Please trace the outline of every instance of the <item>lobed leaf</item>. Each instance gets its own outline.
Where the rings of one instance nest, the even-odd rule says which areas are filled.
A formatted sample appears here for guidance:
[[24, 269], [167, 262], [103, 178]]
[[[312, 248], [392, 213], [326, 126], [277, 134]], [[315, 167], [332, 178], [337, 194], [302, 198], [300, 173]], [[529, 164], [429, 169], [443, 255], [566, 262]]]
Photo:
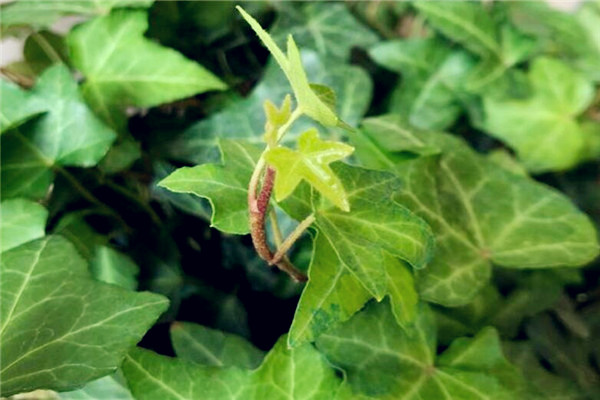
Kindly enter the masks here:
[[339, 142], [322, 140], [318, 136], [318, 132], [315, 128], [304, 132], [298, 139], [298, 150], [292, 150], [286, 147], [279, 147], [268, 149], [264, 155], [266, 161], [277, 170], [277, 175], [275, 181], [275, 195], [277, 202], [282, 201], [290, 195], [302, 180], [306, 181], [327, 199], [344, 211], [349, 211], [349, 205], [345, 191], [339, 179], [331, 169], [329, 164], [347, 157], [354, 151], [353, 147]]
[[46, 106], [35, 99], [32, 94], [21, 89], [17, 85], [0, 78], [0, 89], [2, 93], [3, 99], [0, 110], [0, 134], [5, 132], [22, 124], [28, 120], [38, 115], [47, 111]]
[[50, 168], [56, 165], [87, 167], [93, 166], [105, 155], [117, 135], [93, 115], [83, 101], [76, 83], [72, 78], [68, 69], [63, 65], [57, 65], [46, 70], [40, 77], [36, 85], [29, 94], [31, 100], [47, 111], [44, 115], [2, 135], [2, 160], [1, 167], [4, 198], [21, 196], [35, 198], [42, 197], [52, 180]]
[[[400, 117], [391, 115], [364, 120], [362, 132], [377, 156], [363, 156], [364, 160], [378, 167], [393, 171], [406, 182], [397, 199], [430, 224], [436, 235], [436, 255], [426, 270], [418, 272], [418, 284], [422, 298], [445, 305], [454, 306], [466, 303], [482, 288], [489, 279], [491, 263], [512, 268], [545, 268], [584, 265], [598, 255], [598, 244], [595, 229], [587, 217], [573, 206], [568, 199], [548, 187], [499, 168], [475, 153], [463, 142], [446, 134], [431, 132], [415, 132], [408, 129]], [[442, 150], [442, 155], [426, 156], [406, 161], [395, 161], [392, 156], [415, 147], [414, 141], [424, 148], [436, 147]]]
[[193, 167], [184, 167], [177, 170], [161, 181], [159, 185], [175, 192], [182, 193], [193, 193], [210, 201], [213, 212], [211, 219], [211, 225], [225, 232], [237, 234], [244, 234], [249, 233], [247, 195], [248, 185], [251, 176], [261, 152], [259, 148], [251, 144], [240, 141], [223, 139], [219, 142], [222, 153], [222, 165], [212, 164], [205, 164]]
[[375, 304], [371, 303], [366, 309], [349, 320], [317, 339], [317, 347], [336, 365], [345, 370], [353, 396], [364, 396], [375, 399], [478, 399], [517, 399], [527, 392], [525, 382], [515, 368], [504, 359], [496, 332], [491, 328], [486, 328], [473, 338], [459, 338], [440, 356], [436, 356], [436, 337], [433, 317], [426, 305], [421, 305], [414, 325], [404, 330], [400, 330], [391, 314], [389, 306], [385, 303]]
[[562, 62], [548, 58], [538, 58], [533, 62], [528, 76], [534, 93], [530, 97], [522, 100], [490, 97], [484, 98], [485, 121], [484, 126], [487, 132], [505, 142], [515, 150], [526, 167], [533, 172], [568, 169], [574, 166], [583, 158], [587, 147], [588, 136], [576, 118], [586, 109], [593, 99], [593, 86], [590, 82]]
[[232, 366], [247, 369], [254, 369], [260, 365], [264, 357], [264, 353], [242, 338], [236, 335], [226, 333], [196, 324], [184, 322], [176, 322], [171, 325], [170, 334], [172, 343], [176, 353], [179, 358], [189, 360], [202, 365], [220, 367], [227, 367]]
[[0, 376], [2, 380], [2, 395], [6, 396], [41, 388], [61, 391], [74, 389], [87, 382], [113, 372], [131, 346], [135, 344], [166, 308], [168, 302], [161, 296], [148, 293], [135, 293], [110, 285], [102, 284], [91, 279], [86, 264], [69, 242], [58, 236], [49, 236], [42, 239], [28, 243], [3, 253], [1, 268], [2, 275], [0, 341], [2, 347]]
[[119, 118], [118, 110], [127, 106], [151, 107], [212, 90], [222, 90], [226, 88], [225, 84], [202, 66], [186, 58], [175, 50], [161, 46], [143, 36], [148, 26], [146, 11], [117, 10], [105, 16], [94, 19], [73, 29], [66, 38], [73, 64], [86, 78], [82, 88], [85, 97], [97, 114], [114, 127], [119, 127]]
[[286, 349], [285, 337], [278, 341], [274, 348], [270, 351], [259, 368], [253, 371], [235, 367], [219, 368], [198, 365], [185, 360], [168, 358], [142, 349], [134, 349], [125, 360], [123, 369], [128, 382], [136, 398], [141, 400], [154, 399], [158, 395], [162, 399], [192, 400], [197, 398], [254, 400], [263, 399], [292, 399], [304, 400], [331, 399], [339, 389], [341, 382], [325, 359], [310, 344], [291, 350]]

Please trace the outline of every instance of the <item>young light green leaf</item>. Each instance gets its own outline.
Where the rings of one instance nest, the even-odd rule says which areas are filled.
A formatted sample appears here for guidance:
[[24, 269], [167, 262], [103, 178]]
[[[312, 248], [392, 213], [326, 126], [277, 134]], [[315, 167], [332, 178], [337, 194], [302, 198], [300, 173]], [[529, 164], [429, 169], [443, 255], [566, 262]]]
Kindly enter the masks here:
[[196, 324], [184, 322], [176, 322], [171, 325], [170, 334], [172, 343], [178, 358], [186, 359], [202, 365], [220, 367], [227, 367], [232, 366], [247, 369], [254, 369], [260, 365], [264, 357], [264, 353], [239, 336], [212, 329]]
[[2, 136], [2, 162], [1, 167], [3, 187], [3, 197], [41, 197], [52, 179], [52, 174], [49, 168], [56, 165], [88, 167], [94, 165], [105, 155], [117, 135], [95, 117], [82, 100], [77, 84], [72, 78], [68, 69], [63, 65], [57, 65], [46, 70], [41, 76], [30, 94], [35, 101], [49, 111], [40, 117], [3, 135]]
[[139, 273], [139, 267], [126, 255], [106, 246], [97, 246], [90, 263], [90, 269], [93, 277], [101, 281], [117, 285], [126, 289], [135, 290], [138, 285], [137, 276]]
[[[378, 163], [378, 167], [393, 170], [405, 183], [397, 199], [428, 222], [436, 234], [436, 255], [432, 263], [417, 275], [421, 296], [430, 301], [450, 306], [456, 306], [468, 302], [489, 280], [491, 263], [512, 268], [543, 268], [584, 265], [598, 255], [598, 245], [595, 229], [587, 217], [573, 206], [568, 199], [543, 185], [499, 168], [475, 153], [463, 142], [447, 134], [428, 132], [413, 133], [400, 117], [392, 115], [364, 120], [362, 131], [379, 157], [387, 158], [387, 164]], [[422, 146], [436, 147], [442, 150], [442, 154], [398, 162], [391, 156], [415, 146], [411, 142], [420, 142]], [[412, 141], [405, 138], [412, 135]], [[367, 160], [376, 158], [362, 157]]]
[[489, 97], [484, 98], [485, 119], [484, 127], [489, 133], [513, 147], [526, 167], [533, 172], [542, 172], [552, 170], [562, 170], [570, 168], [577, 164], [584, 156], [586, 141], [585, 133], [576, 119], [578, 115], [584, 111], [593, 99], [593, 85], [576, 72], [560, 61], [547, 58], [539, 58], [533, 62], [529, 72], [529, 78], [533, 91], [532, 96], [524, 100]]
[[161, 399], [190, 400], [204, 398], [215, 400], [261, 400], [265, 399], [282, 400], [292, 399], [299, 400], [328, 400], [335, 397], [341, 383], [334, 370], [319, 352], [311, 344], [289, 350], [285, 346], [286, 339], [282, 337], [268, 354], [259, 368], [253, 371], [233, 367], [223, 368], [207, 367], [179, 359], [174, 359], [158, 355], [147, 350], [134, 349], [125, 360], [123, 369], [128, 382], [136, 398], [140, 400], [155, 399], [158, 395]]
[[0, 253], [30, 241], [44, 236], [46, 222], [48, 215], [48, 211], [40, 204], [24, 199], [13, 199], [3, 201], [0, 205]]
[[483, 330], [473, 339], [458, 339], [440, 357], [436, 356], [435, 326], [432, 314], [426, 306], [421, 305], [415, 324], [404, 331], [397, 326], [387, 303], [376, 304], [371, 303], [366, 309], [338, 327], [320, 337], [317, 341], [317, 346], [336, 365], [345, 370], [354, 396], [364, 395], [376, 399], [411, 399], [488, 400], [507, 400], [519, 398], [526, 385], [517, 370], [504, 359], [496, 332], [491, 328]]
[[286, 95], [280, 108], [277, 108], [268, 98], [264, 103], [264, 107], [266, 118], [264, 141], [271, 147], [275, 147], [279, 139], [278, 136], [278, 132], [279, 128], [286, 124], [290, 118], [291, 114], [291, 96]]
[[220, 140], [220, 145], [222, 152], [222, 165], [212, 164], [205, 164], [193, 167], [184, 167], [177, 170], [161, 181], [159, 185], [175, 192], [184, 193], [192, 193], [208, 199], [213, 210], [211, 225], [225, 232], [237, 234], [249, 234], [247, 195], [248, 185], [251, 176], [261, 152], [259, 147], [243, 142], [231, 140]]
[[116, 368], [129, 348], [137, 342], [167, 306], [167, 299], [154, 294], [130, 292], [114, 286], [100, 283], [91, 279], [86, 263], [67, 240], [57, 236], [49, 236], [43, 239], [28, 243], [3, 253], [2, 262], [0, 342], [2, 346], [1, 362], [2, 396], [43, 388], [62, 391], [76, 388], [87, 382], [108, 374]]
[[37, 101], [32, 94], [21, 89], [16, 85], [4, 79], [0, 79], [0, 90], [2, 94], [2, 101], [0, 105], [0, 135], [10, 129], [18, 126], [30, 119], [48, 110], [45, 105]]
[[274, 57], [285, 74], [293, 90], [299, 109], [308, 116], [320, 123], [326, 126], [338, 126], [339, 120], [334, 110], [332, 110], [324, 103], [320, 99], [310, 86], [301, 60], [300, 53], [292, 36], [288, 36], [287, 45], [287, 57], [281, 50], [266, 31], [262, 28], [256, 20], [248, 14], [240, 7], [240, 6], [236, 6], [238, 10], [263, 42]]
[[163, 47], [143, 37], [148, 26], [147, 13], [143, 11], [117, 10], [108, 15], [94, 19], [72, 30], [67, 39], [73, 65], [82, 72], [86, 78], [82, 89], [85, 97], [99, 115], [113, 126], [117, 122], [112, 114], [117, 110], [125, 106], [151, 107], [211, 90], [222, 90], [226, 88], [225, 84], [202, 66], [186, 58], [175, 50]]
[[[200, 121], [189, 128], [171, 146], [168, 151], [170, 157], [197, 163], [214, 162], [218, 160], [217, 140], [221, 138], [248, 140], [253, 143], [264, 143], [259, 134], [263, 131], [265, 123], [263, 105], [266, 99], [280, 105], [289, 91], [289, 84], [285, 75], [272, 59], [267, 65], [263, 78], [251, 93], [248, 98], [237, 100], [220, 112]], [[311, 51], [302, 51], [303, 64], [311, 81], [320, 82], [332, 88], [341, 100], [337, 105], [341, 118], [352, 126], [356, 126], [366, 111], [371, 101], [372, 85], [369, 77], [363, 69], [345, 64], [335, 63], [328, 59], [320, 59], [316, 53]], [[300, 118], [280, 142], [291, 146], [295, 141], [300, 133], [317, 125], [308, 118]], [[360, 96], [354, 95], [361, 92]]]
[[353, 152], [354, 147], [338, 142], [320, 140], [317, 129], [311, 129], [304, 132], [298, 139], [298, 150], [292, 150], [286, 147], [280, 147], [269, 149], [265, 154], [265, 160], [276, 169], [277, 173], [275, 184], [275, 195], [277, 202], [282, 201], [290, 195], [303, 179], [307, 182], [326, 198], [342, 210], [349, 211], [349, 205], [346, 193], [341, 182], [329, 166], [330, 163], [346, 158]]

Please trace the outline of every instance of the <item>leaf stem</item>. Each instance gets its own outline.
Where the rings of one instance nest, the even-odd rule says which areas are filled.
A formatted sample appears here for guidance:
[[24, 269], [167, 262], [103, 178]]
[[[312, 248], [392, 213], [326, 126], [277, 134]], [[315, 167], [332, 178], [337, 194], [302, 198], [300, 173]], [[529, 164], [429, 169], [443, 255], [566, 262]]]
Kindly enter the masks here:
[[287, 122], [278, 129], [276, 142], [278, 143], [288, 131], [290, 127], [303, 113], [302, 109], [298, 106], [291, 114]]
[[299, 238], [304, 232], [315, 220], [314, 214], [310, 214], [310, 215], [300, 222], [298, 226], [289, 235], [278, 248], [275, 254], [270, 261], [270, 265], [276, 264], [278, 262], [283, 258], [292, 246]]

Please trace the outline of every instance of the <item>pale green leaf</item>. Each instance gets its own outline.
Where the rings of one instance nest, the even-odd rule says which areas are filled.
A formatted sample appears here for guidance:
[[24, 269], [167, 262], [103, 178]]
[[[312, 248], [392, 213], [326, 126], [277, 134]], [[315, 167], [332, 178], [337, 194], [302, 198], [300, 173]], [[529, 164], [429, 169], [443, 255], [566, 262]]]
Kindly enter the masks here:
[[253, 369], [259, 366], [265, 354], [241, 337], [205, 327], [201, 325], [184, 322], [176, 322], [171, 325], [170, 334], [172, 343], [176, 353], [179, 358], [186, 359], [202, 365], [220, 367], [226, 367], [233, 366], [248, 369]]
[[3, 201], [0, 205], [0, 253], [28, 242], [43, 237], [45, 233], [45, 227], [48, 214], [47, 210], [40, 204], [24, 199], [12, 199]]
[[497, 28], [489, 12], [477, 2], [456, 1], [440, 2], [414, 1], [414, 5], [433, 27], [474, 53], [484, 57], [494, 57], [502, 60], [499, 43]]
[[86, 384], [83, 388], [73, 391], [60, 393], [58, 399], [63, 400], [135, 400], [133, 396], [127, 387], [127, 385], [119, 370], [119, 372], [99, 379]]
[[50, 27], [56, 21], [63, 16], [74, 15], [90, 16], [107, 14], [111, 9], [119, 7], [131, 7], [148, 8], [153, 2], [153, 0], [46, 0], [42, 1], [32, 0], [16, 0], [12, 4], [2, 6], [2, 28], [5, 29], [9, 27], [17, 25], [31, 25], [36, 28]]
[[52, 179], [50, 168], [56, 165], [88, 167], [94, 165], [105, 155], [117, 135], [95, 117], [82, 100], [77, 84], [72, 78], [68, 69], [62, 65], [57, 65], [46, 70], [40, 77], [36, 85], [30, 93], [31, 99], [49, 111], [44, 115], [2, 135], [2, 162], [1, 166], [3, 186], [3, 197], [42, 197]]
[[126, 289], [134, 290], [138, 287], [137, 276], [139, 273], [139, 267], [126, 255], [106, 246], [98, 246], [95, 250], [94, 254], [90, 262], [90, 269], [93, 276], [97, 279], [104, 282], [114, 284], [122, 287]]
[[571, 168], [585, 156], [586, 136], [576, 118], [593, 101], [593, 87], [590, 82], [560, 61], [547, 58], [539, 58], [533, 62], [529, 72], [529, 79], [534, 93], [530, 97], [522, 100], [488, 97], [484, 99], [485, 116], [484, 128], [492, 135], [513, 147], [526, 167], [533, 172], [542, 172], [552, 170], [561, 170]]
[[456, 341], [440, 357], [436, 355], [435, 326], [431, 312], [421, 304], [415, 324], [402, 331], [396, 324], [387, 303], [376, 304], [370, 303], [366, 309], [338, 327], [320, 337], [317, 341], [317, 346], [336, 365], [345, 370], [353, 395], [381, 399], [415, 399], [479, 400], [520, 399], [524, 384], [517, 370], [504, 359], [497, 335], [492, 328], [483, 330], [473, 339], [462, 338]]
[[[266, 99], [280, 105], [290, 90], [286, 77], [272, 60], [267, 65], [263, 78], [246, 99], [237, 100], [223, 110], [193, 125], [171, 144], [168, 152], [170, 157], [200, 163], [218, 161], [217, 140], [221, 138], [236, 139], [244, 139], [254, 143], [263, 143], [261, 135], [264, 130], [265, 120], [263, 105]], [[368, 75], [361, 68], [333, 62], [328, 59], [320, 59], [316, 53], [311, 51], [302, 51], [302, 60], [310, 80], [330, 87], [338, 94], [337, 110], [341, 118], [352, 126], [356, 126], [370, 104], [372, 92], [372, 84]], [[291, 145], [297, 138], [298, 134], [316, 125], [309, 118], [300, 118], [284, 137], [281, 143]], [[333, 137], [339, 136], [332, 132]]]
[[213, 212], [211, 220], [211, 225], [225, 232], [239, 234], [245, 234], [249, 232], [247, 197], [248, 184], [251, 176], [261, 152], [258, 147], [244, 142], [231, 140], [220, 140], [220, 145], [222, 152], [222, 165], [212, 164], [205, 164], [193, 167], [184, 167], [177, 170], [161, 181], [159, 185], [175, 192], [184, 193], [193, 193], [210, 201]]
[[86, 78], [82, 89], [85, 96], [98, 114], [106, 121], [114, 125], [113, 110], [129, 106], [151, 107], [211, 90], [225, 90], [225, 85], [209, 71], [172, 49], [164, 47], [144, 37], [148, 24], [146, 11], [136, 11], [117, 10], [108, 15], [94, 19], [72, 30], [67, 39], [70, 53], [73, 64]]
[[168, 358], [143, 349], [134, 349], [124, 361], [123, 370], [130, 386], [137, 399], [142, 400], [159, 398], [163, 399], [192, 400], [203, 398], [214, 400], [261, 400], [265, 399], [280, 400], [328, 400], [335, 397], [341, 383], [334, 370], [319, 352], [310, 345], [287, 350], [285, 337], [282, 337], [268, 354], [259, 368], [253, 371], [232, 367], [221, 368], [198, 365], [185, 360]]
[[12, 128], [20, 125], [30, 119], [48, 110], [45, 105], [37, 101], [32, 94], [21, 89], [16, 85], [4, 79], [0, 79], [0, 90], [2, 94], [2, 101], [0, 104], [0, 134], [1, 134]]
[[303, 49], [309, 49], [317, 51], [321, 57], [326, 57], [340, 61], [347, 61], [350, 56], [351, 48], [356, 47], [366, 48], [378, 40], [377, 35], [356, 19], [344, 4], [312, 2], [308, 2], [298, 9], [291, 7], [285, 9], [280, 12], [277, 20], [271, 30], [271, 35], [276, 42], [283, 46], [286, 42], [288, 34], [292, 34], [297, 44]]
[[298, 141], [298, 150], [292, 150], [286, 147], [279, 147], [268, 150], [265, 154], [265, 159], [277, 172], [275, 183], [275, 195], [277, 202], [282, 201], [290, 195], [302, 180], [307, 182], [326, 198], [342, 210], [349, 211], [349, 205], [343, 185], [329, 166], [330, 163], [346, 158], [354, 151], [353, 147], [343, 143], [331, 141], [325, 141], [319, 138], [316, 128], [303, 132]]
[[89, 381], [111, 373], [120, 363], [127, 350], [137, 342], [168, 305], [163, 296], [147, 293], [136, 293], [94, 281], [91, 277], [86, 264], [69, 242], [58, 236], [49, 236], [43, 239], [28, 243], [3, 253], [1, 268], [2, 276], [1, 290], [2, 294], [0, 341], [2, 346], [1, 363], [2, 395], [7, 396], [40, 388], [63, 391], [76, 388]]
[[[365, 120], [362, 131], [376, 155], [363, 159], [378, 161], [378, 167], [391, 170], [403, 178], [405, 185], [396, 199], [428, 222], [436, 235], [436, 253], [432, 263], [417, 275], [421, 296], [430, 301], [450, 306], [467, 303], [489, 280], [491, 263], [512, 268], [540, 268], [584, 265], [598, 255], [598, 244], [595, 230], [589, 219], [566, 198], [548, 187], [499, 168], [474, 152], [463, 142], [447, 134], [411, 131], [399, 116], [385, 116]], [[436, 147], [442, 150], [441, 156], [427, 156], [406, 161], [396, 161], [391, 156], [415, 146], [406, 138], [410, 137], [425, 147]]]

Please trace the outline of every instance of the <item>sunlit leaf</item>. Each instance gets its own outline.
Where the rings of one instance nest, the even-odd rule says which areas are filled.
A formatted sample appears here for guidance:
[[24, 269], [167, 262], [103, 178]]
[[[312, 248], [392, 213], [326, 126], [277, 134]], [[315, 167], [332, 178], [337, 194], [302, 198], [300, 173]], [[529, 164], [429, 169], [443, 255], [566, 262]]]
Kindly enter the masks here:
[[326, 198], [342, 210], [349, 211], [349, 205], [345, 191], [339, 179], [331, 169], [328, 164], [348, 157], [354, 150], [350, 145], [337, 142], [321, 140], [316, 129], [312, 129], [303, 133], [298, 140], [298, 150], [292, 150], [286, 147], [279, 147], [268, 150], [265, 154], [265, 160], [274, 167], [277, 172], [275, 183], [275, 196], [277, 201], [282, 201], [290, 195], [303, 179], [307, 182]]
[[1, 217], [0, 226], [0, 253], [28, 242], [44, 236], [46, 221], [48, 214], [47, 210], [40, 204], [24, 199], [12, 199], [3, 201], [0, 205], [0, 213]]
[[225, 89], [225, 85], [209, 71], [172, 49], [164, 47], [143, 37], [148, 25], [146, 12], [117, 10], [106, 16], [94, 19], [72, 30], [67, 38], [70, 53], [73, 64], [86, 78], [82, 88], [84, 95], [95, 111], [106, 121], [115, 127], [118, 117], [112, 115], [125, 106], [150, 107], [208, 91]]

